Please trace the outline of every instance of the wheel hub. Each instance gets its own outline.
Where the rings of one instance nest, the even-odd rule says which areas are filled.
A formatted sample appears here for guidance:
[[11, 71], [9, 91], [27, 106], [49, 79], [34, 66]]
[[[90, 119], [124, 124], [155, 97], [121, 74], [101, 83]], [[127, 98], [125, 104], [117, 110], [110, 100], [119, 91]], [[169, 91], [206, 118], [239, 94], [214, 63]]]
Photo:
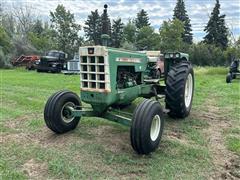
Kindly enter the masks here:
[[161, 119], [159, 115], [155, 115], [153, 118], [151, 126], [150, 135], [152, 141], [155, 141], [158, 137], [160, 132], [161, 124]]
[[72, 109], [74, 108], [75, 104], [71, 102], [68, 102], [64, 104], [62, 108], [61, 113], [62, 120], [66, 123], [70, 123], [74, 118], [74, 117], [71, 110]]

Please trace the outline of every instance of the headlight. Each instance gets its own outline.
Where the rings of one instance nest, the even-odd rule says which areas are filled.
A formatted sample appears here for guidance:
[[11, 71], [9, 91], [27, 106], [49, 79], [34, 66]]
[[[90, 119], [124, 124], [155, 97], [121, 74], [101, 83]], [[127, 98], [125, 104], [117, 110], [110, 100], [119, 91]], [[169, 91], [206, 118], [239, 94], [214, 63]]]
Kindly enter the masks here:
[[67, 65], [65, 64], [62, 66], [65, 68], [67, 68]]
[[175, 56], [177, 57], [175, 58], [180, 58], [180, 54], [177, 53]]
[[35, 64], [37, 64], [37, 66], [40, 62], [40, 60], [36, 61], [35, 60]]
[[56, 67], [56, 64], [52, 64], [52, 67]]
[[170, 58], [173, 58], [175, 56], [172, 54], [170, 54]]
[[165, 58], [169, 58], [169, 54], [165, 54]]

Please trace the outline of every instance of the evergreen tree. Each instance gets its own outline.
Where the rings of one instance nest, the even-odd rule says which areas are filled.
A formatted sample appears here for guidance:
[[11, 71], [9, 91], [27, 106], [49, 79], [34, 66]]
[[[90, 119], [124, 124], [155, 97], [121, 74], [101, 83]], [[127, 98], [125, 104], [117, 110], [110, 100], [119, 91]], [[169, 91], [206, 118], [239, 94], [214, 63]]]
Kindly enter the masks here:
[[183, 41], [187, 43], [192, 44], [193, 37], [192, 32], [190, 21], [189, 16], [188, 18], [187, 12], [185, 8], [185, 5], [184, 0], [177, 0], [176, 7], [175, 5], [173, 19], [177, 19], [183, 22], [184, 26], [184, 31], [182, 35]]
[[101, 27], [102, 29], [101, 34], [106, 34], [110, 36], [111, 38], [111, 22], [107, 12], [107, 7], [108, 7], [105, 3], [104, 8], [104, 10], [102, 15], [101, 16]]
[[100, 16], [98, 12], [98, 10], [94, 10], [96, 11], [92, 11], [90, 15], [88, 17], [87, 21], [85, 23], [86, 26], [84, 28], [85, 33], [89, 40], [94, 42], [95, 45], [97, 45], [101, 44], [101, 31], [102, 33], [101, 24], [101, 20]]
[[219, 0], [216, 0], [216, 3], [214, 8], [212, 12], [209, 20], [207, 25], [204, 30], [207, 34], [204, 38], [204, 42], [208, 43], [209, 44], [213, 44], [224, 49], [226, 49], [228, 45], [228, 30], [225, 24], [225, 15], [220, 15], [220, 5]]
[[123, 24], [121, 20], [121, 18], [120, 18], [116, 20], [113, 20], [112, 31], [112, 46], [118, 48], [119, 48], [123, 37]]
[[150, 26], [149, 19], [147, 12], [143, 9], [141, 11], [137, 13], [136, 23], [136, 27], [139, 29], [140, 29], [145, 26]]

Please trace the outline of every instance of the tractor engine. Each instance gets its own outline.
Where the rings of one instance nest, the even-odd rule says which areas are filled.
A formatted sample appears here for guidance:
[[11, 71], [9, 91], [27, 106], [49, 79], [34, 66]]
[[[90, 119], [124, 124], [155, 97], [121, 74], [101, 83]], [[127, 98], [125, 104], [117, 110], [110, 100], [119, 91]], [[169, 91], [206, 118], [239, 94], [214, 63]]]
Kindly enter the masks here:
[[139, 73], [134, 72], [134, 68], [130, 67], [126, 67], [122, 66], [124, 67], [118, 67], [117, 76], [117, 88], [120, 89], [129, 88], [141, 83], [141, 74]]

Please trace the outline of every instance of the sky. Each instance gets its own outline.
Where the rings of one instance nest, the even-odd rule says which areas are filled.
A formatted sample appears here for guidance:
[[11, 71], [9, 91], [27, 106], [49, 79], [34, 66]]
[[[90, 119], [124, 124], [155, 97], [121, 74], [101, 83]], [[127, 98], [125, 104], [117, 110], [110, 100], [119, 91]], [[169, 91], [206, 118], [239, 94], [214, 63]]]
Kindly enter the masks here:
[[[49, 12], [54, 10], [58, 4], [62, 4], [69, 10], [74, 13], [76, 21], [83, 26], [89, 14], [96, 9], [102, 14], [104, 4], [108, 4], [108, 12], [111, 19], [115, 19], [120, 17], [124, 23], [131, 19], [135, 18], [137, 13], [142, 9], [146, 10], [149, 16], [150, 22], [152, 27], [154, 28], [157, 33], [163, 21], [166, 20], [171, 19], [173, 15], [173, 10], [176, 4], [176, 0], [0, 0], [0, 1], [8, 5], [4, 7], [20, 6], [25, 5], [30, 6], [34, 12], [36, 17], [42, 18], [49, 21]], [[214, 0], [185, 0], [185, 4], [187, 12], [190, 18], [195, 42], [201, 41], [205, 34], [204, 29], [209, 19], [211, 13], [216, 1]], [[226, 15], [226, 24], [229, 29], [232, 33], [236, 40], [240, 35], [240, 0], [220, 0], [221, 8], [220, 13]], [[83, 30], [80, 34], [84, 34]], [[11, 11], [11, 8], [7, 9]]]

